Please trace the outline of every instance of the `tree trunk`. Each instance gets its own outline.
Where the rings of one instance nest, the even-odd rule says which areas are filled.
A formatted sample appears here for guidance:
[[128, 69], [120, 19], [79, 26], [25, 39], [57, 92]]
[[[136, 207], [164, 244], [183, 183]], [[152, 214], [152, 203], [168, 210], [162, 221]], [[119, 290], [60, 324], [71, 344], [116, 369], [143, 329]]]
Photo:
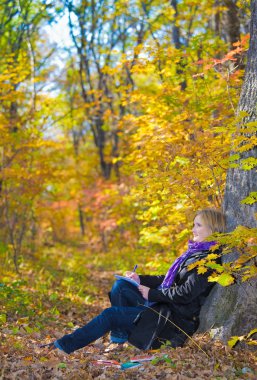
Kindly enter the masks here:
[[[257, 278], [241, 284], [237, 284], [227, 287], [215, 286], [201, 312], [201, 320], [199, 332], [205, 331], [214, 328], [214, 336], [225, 341], [232, 335], [244, 335], [257, 326]], [[257, 203], [250, 205], [242, 204], [241, 200], [245, 198], [249, 193], [257, 191], [257, 177], [256, 168], [249, 170], [243, 170], [239, 167], [229, 169], [227, 175], [227, 179], [224, 203], [223, 207], [227, 216], [228, 224], [228, 230], [232, 231], [237, 225], [241, 225], [253, 228], [257, 226], [255, 215], [257, 211]], [[242, 111], [246, 111], [248, 115], [243, 121], [244, 123], [257, 121], [257, 111], [256, 107], [257, 103], [257, 0], [253, 0], [251, 4], [251, 17], [250, 44], [244, 82], [238, 107], [238, 114]], [[241, 154], [241, 160], [250, 157], [257, 158], [257, 146]], [[249, 134], [246, 138], [250, 139], [254, 136]], [[236, 255], [231, 255], [230, 261], [234, 259]]]
[[[181, 45], [180, 34], [180, 29], [178, 25], [177, 24], [178, 14], [178, 10], [177, 6], [178, 4], [177, 0], [171, 0], [171, 4], [175, 12], [174, 17], [174, 22], [172, 28], [172, 32], [173, 42], [176, 49], [181, 49], [182, 43]], [[184, 66], [182, 61], [180, 58], [180, 62], [177, 63], [176, 70], [177, 74], [180, 75], [184, 73]], [[182, 80], [181, 84], [180, 82], [181, 90], [184, 91], [186, 89], [187, 85], [187, 84], [186, 80]]]
[[232, 0], [225, 0], [224, 2], [225, 6], [226, 4], [227, 10], [225, 14], [225, 28], [224, 28], [228, 38], [230, 44], [232, 48], [234, 43], [240, 40], [240, 23], [237, 4], [236, 5], [236, 1]]

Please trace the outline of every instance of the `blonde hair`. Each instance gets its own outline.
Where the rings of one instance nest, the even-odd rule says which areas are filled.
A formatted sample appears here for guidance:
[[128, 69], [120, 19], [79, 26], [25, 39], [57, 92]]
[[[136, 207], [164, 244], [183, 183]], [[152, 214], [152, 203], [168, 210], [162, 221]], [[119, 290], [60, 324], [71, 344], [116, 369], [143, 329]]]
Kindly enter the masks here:
[[211, 208], [205, 208], [207, 209], [200, 210], [195, 214], [201, 216], [202, 219], [205, 224], [211, 229], [212, 233], [218, 232], [219, 233], [224, 233], [226, 230], [226, 218], [224, 214], [219, 210]]

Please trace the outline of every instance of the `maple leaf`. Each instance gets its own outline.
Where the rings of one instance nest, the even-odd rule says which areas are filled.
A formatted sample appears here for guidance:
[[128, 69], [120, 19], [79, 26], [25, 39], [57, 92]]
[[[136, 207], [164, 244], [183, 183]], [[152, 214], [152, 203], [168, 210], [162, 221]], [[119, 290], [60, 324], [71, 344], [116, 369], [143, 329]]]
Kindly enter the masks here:
[[199, 266], [197, 270], [198, 274], [203, 274], [207, 272], [207, 268], [203, 266], [200, 266], [200, 268]]

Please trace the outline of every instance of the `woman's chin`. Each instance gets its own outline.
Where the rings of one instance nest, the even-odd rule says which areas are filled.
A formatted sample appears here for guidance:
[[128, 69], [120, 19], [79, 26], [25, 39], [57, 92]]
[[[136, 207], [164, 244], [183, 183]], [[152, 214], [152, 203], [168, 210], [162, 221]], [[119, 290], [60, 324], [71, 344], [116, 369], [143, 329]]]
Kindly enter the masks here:
[[193, 241], [196, 242], [201, 242], [204, 240], [202, 239], [198, 236], [194, 236], [196, 237], [193, 237]]

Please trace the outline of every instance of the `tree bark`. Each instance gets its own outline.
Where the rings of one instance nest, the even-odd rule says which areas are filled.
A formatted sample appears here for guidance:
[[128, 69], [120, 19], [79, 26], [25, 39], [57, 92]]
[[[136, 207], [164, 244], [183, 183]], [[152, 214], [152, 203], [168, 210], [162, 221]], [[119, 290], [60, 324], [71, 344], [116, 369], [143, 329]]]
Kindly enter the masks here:
[[[238, 283], [228, 287], [215, 286], [201, 312], [199, 333], [213, 328], [214, 336], [225, 341], [232, 335], [240, 336], [245, 334], [257, 327], [257, 278], [239, 285]], [[250, 205], [242, 204], [241, 201], [252, 192], [257, 192], [257, 176], [256, 167], [251, 170], [244, 170], [239, 167], [235, 168], [230, 168], [227, 173], [227, 180], [223, 207], [227, 217], [228, 225], [228, 231], [232, 231], [236, 226], [241, 225], [254, 229], [257, 225], [255, 215], [257, 211], [257, 203]], [[248, 115], [241, 123], [241, 133], [243, 133], [242, 126], [249, 122], [257, 122], [257, 12], [257, 0], [252, 0], [251, 7], [250, 44], [244, 81], [238, 106], [238, 115], [242, 111], [246, 111]], [[257, 158], [257, 146], [241, 154], [240, 160], [252, 157]], [[249, 140], [255, 136], [249, 134], [244, 137]], [[232, 254], [229, 259], [230, 261], [234, 259], [236, 254]]]
[[[243, 170], [240, 168], [229, 169], [227, 175], [226, 191], [224, 201], [224, 209], [226, 213], [228, 221], [228, 227], [229, 231], [233, 230], [237, 225], [243, 225], [252, 228], [257, 226], [256, 219], [254, 215], [257, 211], [257, 205], [256, 203], [251, 206], [239, 203], [251, 192], [256, 191], [257, 187], [257, 177], [256, 168], [249, 170]], [[251, 122], [257, 122], [257, 37], [257, 0], [252, 0], [251, 6], [250, 43], [248, 54], [244, 81], [238, 106], [238, 114], [243, 111], [249, 115], [243, 120], [244, 123]], [[254, 148], [241, 154], [241, 160], [251, 157], [257, 157], [257, 145]], [[249, 134], [248, 139], [251, 139], [253, 136]]]

